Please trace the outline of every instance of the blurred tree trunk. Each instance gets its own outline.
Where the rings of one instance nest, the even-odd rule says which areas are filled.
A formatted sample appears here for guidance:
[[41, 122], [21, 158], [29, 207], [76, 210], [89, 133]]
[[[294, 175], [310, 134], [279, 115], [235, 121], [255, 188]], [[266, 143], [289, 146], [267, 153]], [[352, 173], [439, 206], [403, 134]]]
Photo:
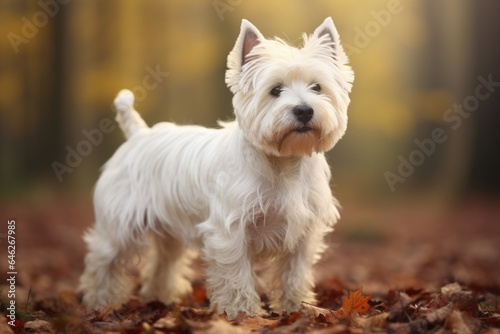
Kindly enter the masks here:
[[[64, 42], [66, 29], [65, 25], [66, 11], [64, 6], [59, 6], [59, 10], [45, 27], [40, 28], [38, 35], [31, 43], [36, 44], [29, 48], [26, 99], [28, 106], [27, 110], [34, 114], [28, 116], [27, 121], [33, 121], [36, 125], [27, 133], [25, 145], [25, 158], [26, 174], [35, 178], [46, 177], [53, 177], [52, 162], [56, 160], [62, 161], [64, 157], [60, 155], [60, 144], [63, 138], [62, 128], [63, 110], [61, 102], [64, 90]], [[39, 10], [34, 2], [33, 12]], [[36, 38], [40, 38], [39, 44]]]
[[[500, 87], [497, 87], [490, 97], [481, 103], [480, 107], [473, 115], [474, 119], [475, 135], [472, 150], [472, 163], [467, 182], [467, 190], [500, 194]], [[495, 0], [484, 0], [482, 1], [473, 1], [474, 12], [474, 28], [473, 35], [475, 39], [473, 50], [474, 72], [487, 79], [490, 74], [495, 82], [500, 82], [500, 45], [498, 33], [500, 26], [498, 15], [500, 11], [500, 2]]]
[[[444, 115], [456, 103], [461, 103], [466, 95], [475, 87], [475, 79], [472, 74], [470, 50], [472, 38], [470, 16], [470, 4], [466, 1], [445, 0], [439, 1], [429, 0], [424, 2], [423, 6], [425, 22], [428, 32], [428, 42], [421, 54], [417, 56], [414, 77], [415, 90], [418, 91], [415, 111], [418, 119], [416, 126], [414, 139], [423, 140], [430, 139], [432, 131], [437, 128], [443, 129], [448, 140], [441, 144], [435, 143], [435, 151], [427, 157], [423, 165], [417, 168], [416, 177], [412, 180], [417, 187], [432, 187], [437, 193], [446, 197], [459, 194], [463, 188], [471, 156], [469, 143], [471, 139], [473, 126], [470, 120], [465, 121], [456, 129], [452, 129], [449, 124], [445, 122]], [[410, 150], [417, 149], [413, 141]]]
[[[41, 11], [39, 2], [6, 2], [2, 4], [13, 14], [6, 35], [13, 34], [23, 41], [16, 45], [9, 39], [3, 44], [0, 69], [4, 80], [10, 84], [3, 86], [2, 115], [0, 129], [2, 133], [0, 147], [1, 151], [0, 184], [4, 193], [8, 193], [17, 189], [21, 190], [31, 185], [31, 181], [55, 177], [51, 165], [53, 161], [59, 158], [60, 144], [62, 137], [62, 123], [61, 89], [64, 85], [63, 78], [63, 47], [65, 31], [65, 21], [66, 15], [64, 6], [59, 6], [57, 14], [52, 17]], [[40, 23], [45, 16], [47, 23]], [[35, 14], [38, 21], [36, 23], [33, 18]]]
[[[463, 117], [459, 126], [454, 129], [444, 122], [444, 113], [456, 104], [461, 105], [471, 96], [475, 96], [480, 76], [488, 81], [489, 75], [494, 82], [500, 82], [500, 45], [496, 32], [500, 29], [497, 15], [500, 11], [500, 2], [494, 0], [474, 1], [458, 1], [450, 0], [436, 1], [428, 0], [424, 7], [427, 27], [430, 33], [427, 46], [417, 61], [414, 85], [420, 93], [415, 112], [420, 119], [415, 128], [415, 138], [421, 140], [429, 137], [433, 129], [440, 127], [444, 129], [448, 139], [444, 144], [436, 145], [436, 152], [428, 157], [424, 164], [417, 169], [417, 175], [413, 181], [415, 185], [428, 186], [430, 182], [441, 193], [452, 194], [459, 197], [473, 192], [485, 193], [500, 192], [500, 155], [497, 151], [500, 147], [500, 87], [485, 100], [480, 102], [477, 110], [471, 111], [469, 117]], [[416, 148], [411, 142], [410, 150]]]

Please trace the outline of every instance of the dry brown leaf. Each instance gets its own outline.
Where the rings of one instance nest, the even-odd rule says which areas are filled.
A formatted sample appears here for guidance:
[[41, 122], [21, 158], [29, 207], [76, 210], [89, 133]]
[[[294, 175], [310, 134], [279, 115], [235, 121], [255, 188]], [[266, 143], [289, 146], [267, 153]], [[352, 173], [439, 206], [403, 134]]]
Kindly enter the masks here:
[[247, 334], [252, 332], [250, 330], [238, 327], [232, 325], [226, 321], [221, 319], [216, 319], [218, 320], [214, 320], [203, 322], [199, 322], [188, 320], [187, 322], [190, 326], [191, 333], [196, 334]]
[[462, 290], [461, 286], [458, 283], [454, 282], [456, 283], [451, 283], [441, 287], [441, 293], [446, 297], [449, 299], [452, 295], [461, 291], [463, 291]]
[[175, 318], [171, 317], [163, 317], [165, 318], [161, 318], [156, 321], [153, 326], [156, 329], [160, 329], [171, 330], [176, 327], [178, 326], [178, 325]]
[[447, 319], [447, 328], [451, 330], [453, 333], [472, 334], [473, 332], [465, 322], [461, 312], [457, 310], [453, 310]]
[[314, 318], [318, 317], [320, 314], [326, 316], [327, 314], [331, 314], [331, 310], [319, 307], [303, 302], [302, 305], [300, 312], [305, 315], [309, 317]]
[[278, 319], [273, 320], [269, 319], [261, 318], [263, 317], [257, 316], [250, 317], [245, 313], [241, 313], [234, 319], [233, 324], [249, 330], [258, 331], [265, 327], [274, 327], [278, 323]]
[[425, 319], [430, 323], [435, 323], [443, 321], [450, 315], [453, 310], [454, 306], [452, 302], [440, 308], [425, 315]]
[[197, 306], [198, 305], [203, 305], [206, 303], [207, 299], [207, 294], [205, 286], [199, 284], [193, 286], [193, 291], [192, 295]]
[[389, 333], [406, 334], [410, 334], [412, 331], [409, 323], [389, 323], [386, 329], [387, 332]]
[[10, 325], [8, 325], [7, 320], [3, 315], [0, 315], [0, 333], [2, 333], [9, 334], [14, 333], [12, 330]]
[[49, 334], [55, 334], [56, 332], [50, 323], [47, 321], [37, 319], [33, 321], [29, 321], [24, 324], [24, 329], [26, 333], [30, 333]]
[[342, 305], [340, 309], [334, 312], [334, 315], [339, 318], [347, 318], [355, 314], [360, 314], [358, 315], [366, 314], [370, 307], [368, 303], [370, 296], [364, 296], [362, 292], [362, 288], [358, 289], [358, 290], [349, 292], [349, 297], [344, 297], [343, 300]]
[[[289, 322], [290, 319], [286, 317], [281, 319], [277, 326], [269, 331], [269, 333], [276, 334], [286, 334], [290, 333], [303, 332], [311, 323], [310, 318], [306, 317], [300, 317], [293, 322]], [[295, 317], [294, 313], [291, 314]]]
[[[312, 304], [304, 303], [303, 301], [302, 306], [301, 313], [305, 315], [311, 319], [320, 320], [320, 322], [325, 322], [331, 324], [338, 324], [339, 322], [338, 318], [335, 315], [332, 310], [327, 309], [311, 305]], [[319, 317], [323, 317], [323, 319], [318, 319]]]
[[366, 318], [362, 317], [359, 317], [355, 319], [355, 324], [362, 328], [368, 329], [373, 328], [383, 328], [387, 327], [388, 322], [387, 320], [389, 316], [389, 312], [385, 312], [371, 317]]

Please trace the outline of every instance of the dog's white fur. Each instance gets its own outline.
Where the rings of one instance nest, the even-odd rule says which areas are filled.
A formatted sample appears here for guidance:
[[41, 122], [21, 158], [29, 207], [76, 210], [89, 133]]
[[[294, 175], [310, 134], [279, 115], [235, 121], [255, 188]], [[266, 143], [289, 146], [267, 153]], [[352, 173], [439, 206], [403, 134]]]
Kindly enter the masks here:
[[[176, 302], [191, 291], [189, 262], [192, 257], [190, 249], [200, 250], [207, 264], [206, 284], [212, 306], [232, 318], [242, 311], [251, 315], [263, 313], [252, 266], [257, 259], [265, 259], [271, 263], [269, 273], [271, 307], [278, 311], [297, 311], [303, 302], [315, 302], [312, 267], [325, 247], [323, 236], [331, 231], [339, 216], [337, 205], [329, 187], [330, 170], [323, 153], [333, 147], [346, 131], [349, 96], [354, 76], [331, 18], [327, 18], [311, 36], [304, 35], [304, 46], [298, 50], [279, 39], [267, 40], [249, 21], [243, 20], [240, 34], [228, 58], [226, 82], [234, 95], [233, 102], [236, 120], [217, 129], [161, 123], [149, 128], [133, 108], [134, 97], [130, 91], [124, 90], [116, 97], [117, 120], [128, 139], [106, 164], [95, 188], [94, 200], [96, 224], [84, 237], [89, 249], [80, 287], [84, 294], [84, 303], [90, 307], [127, 302], [133, 287], [126, 270], [132, 254], [142, 249], [147, 239], [155, 252], [143, 273], [140, 294], [145, 300], [158, 299], [166, 303]], [[293, 112], [298, 105], [311, 107], [314, 113], [305, 126]]]

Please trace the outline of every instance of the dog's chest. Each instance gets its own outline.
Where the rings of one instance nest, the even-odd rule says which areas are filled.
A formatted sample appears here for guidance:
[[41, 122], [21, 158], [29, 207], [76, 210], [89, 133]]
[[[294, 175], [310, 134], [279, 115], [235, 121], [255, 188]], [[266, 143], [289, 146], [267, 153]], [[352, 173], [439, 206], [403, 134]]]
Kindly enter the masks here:
[[252, 253], [259, 256], [271, 256], [274, 254], [289, 251], [293, 251], [296, 245], [303, 237], [307, 232], [310, 221], [306, 218], [297, 220], [291, 218], [290, 211], [295, 210], [291, 205], [286, 208], [282, 208], [278, 211], [276, 208], [272, 207], [255, 215], [253, 220], [247, 224], [247, 237]]
[[286, 218], [279, 215], [273, 210], [269, 210], [268, 212], [259, 214], [255, 217], [253, 221], [247, 225], [247, 236], [252, 253], [259, 254], [278, 251], [284, 248], [284, 241], [286, 236], [288, 225]]

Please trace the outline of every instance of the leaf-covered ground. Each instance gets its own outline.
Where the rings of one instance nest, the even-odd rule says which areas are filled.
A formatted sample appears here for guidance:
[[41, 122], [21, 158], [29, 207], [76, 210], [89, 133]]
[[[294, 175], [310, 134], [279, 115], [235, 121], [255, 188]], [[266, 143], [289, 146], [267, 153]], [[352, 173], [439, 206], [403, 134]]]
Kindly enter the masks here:
[[[16, 219], [16, 327], [8, 326], [6, 317], [0, 315], [0, 333], [246, 333], [250, 332], [279, 333], [500, 333], [500, 205], [498, 201], [470, 200], [446, 207], [423, 204], [380, 205], [375, 208], [345, 203], [341, 221], [329, 239], [331, 246], [316, 268], [318, 306], [303, 304], [301, 312], [290, 314], [270, 313], [263, 317], [251, 317], [241, 314], [232, 322], [209, 310], [200, 265], [192, 296], [179, 305], [145, 304], [134, 298], [119, 309], [86, 310], [80, 306], [80, 296], [76, 291], [78, 278], [83, 268], [84, 245], [81, 239], [82, 232], [91, 225], [93, 214], [89, 203], [65, 197], [55, 198], [34, 200], [30, 203], [4, 204], [0, 208], [3, 220]], [[7, 262], [6, 242], [3, 237], [0, 241], [0, 287], [1, 293], [0, 312], [5, 315], [10, 301], [7, 295], [8, 287], [6, 282]], [[5, 236], [6, 226], [2, 223], [0, 237]]]

